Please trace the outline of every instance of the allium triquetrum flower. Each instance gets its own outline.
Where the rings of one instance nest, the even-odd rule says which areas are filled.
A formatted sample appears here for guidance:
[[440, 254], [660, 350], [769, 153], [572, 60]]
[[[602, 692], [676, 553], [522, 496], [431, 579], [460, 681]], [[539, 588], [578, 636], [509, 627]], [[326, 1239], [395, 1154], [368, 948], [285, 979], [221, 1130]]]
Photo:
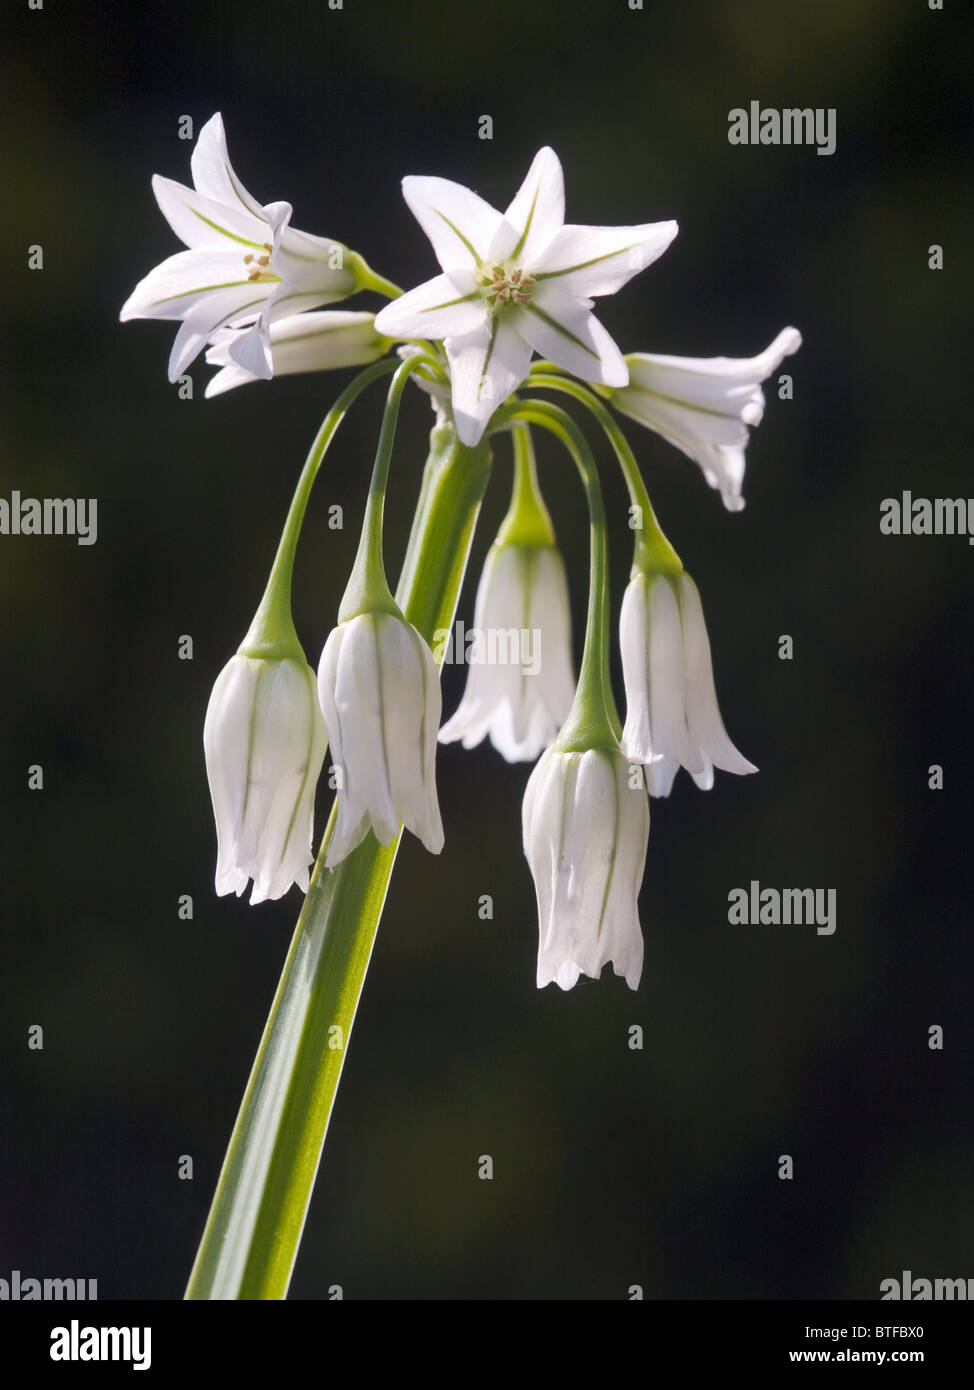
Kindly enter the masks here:
[[[274, 376], [362, 365], [378, 360], [391, 347], [391, 341], [375, 332], [373, 313], [326, 310], [285, 317], [270, 324], [270, 343]], [[232, 361], [233, 346], [247, 330], [227, 328], [214, 333], [213, 344], [206, 352], [206, 363], [221, 367], [207, 385], [205, 395], [209, 398], [261, 378]]]
[[217, 677], [208, 705], [204, 729], [204, 750], [218, 838], [217, 894], [244, 893], [249, 878], [254, 879], [251, 904], [281, 897], [295, 882], [305, 892], [309, 885], [314, 792], [328, 743], [317, 700], [314, 673], [305, 661], [260, 659], [236, 654]]
[[737, 511], [744, 507], [741, 491], [745, 469], [744, 452], [750, 428], [761, 423], [765, 403], [761, 383], [791, 354], [801, 346], [801, 334], [792, 327], [784, 329], [762, 354], [748, 360], [723, 357], [704, 359], [634, 353], [626, 356], [630, 384], [610, 394], [611, 403], [620, 411], [659, 433], [700, 465], [708, 484], [720, 491], [726, 509]]
[[194, 189], [157, 175], [151, 181], [158, 204], [176, 235], [190, 248], [166, 259], [141, 280], [121, 310], [120, 319], [151, 318], [182, 320], [169, 360], [169, 379], [175, 381], [222, 327], [248, 325], [231, 346], [232, 361], [257, 377], [270, 378], [273, 372], [269, 330], [271, 321], [345, 298], [363, 286], [368, 271], [362, 259], [341, 244], [304, 233], [289, 226], [292, 208], [286, 201], [261, 205], [246, 191], [230, 164], [221, 115], [217, 112], [201, 130], [191, 160]]
[[726, 733], [717, 704], [709, 640], [698, 590], [691, 577], [684, 572], [674, 575], [637, 573], [631, 580], [624, 595], [620, 622], [620, 641], [627, 708], [621, 747], [629, 758], [647, 766], [649, 792], [654, 796], [668, 796], [678, 767], [684, 766], [700, 789], [712, 788], [715, 767], [741, 775], [758, 769], [739, 753]]
[[538, 152], [518, 193], [503, 215], [463, 185], [436, 177], [410, 176], [403, 180], [404, 197], [426, 233], [444, 272], [389, 304], [376, 317], [377, 330], [392, 337], [444, 339], [452, 380], [452, 401], [459, 439], [468, 446], [478, 443], [492, 413], [527, 376], [533, 350], [587, 381], [620, 387], [628, 383], [628, 371], [617, 345], [592, 312], [592, 297], [613, 293], [663, 252], [678, 231], [675, 221], [620, 227], [565, 225], [563, 172], [555, 152], [546, 146]]
[[554, 740], [572, 704], [575, 687], [571, 651], [571, 619], [564, 563], [557, 547], [496, 543], [491, 547], [479, 584], [475, 603], [474, 630], [479, 635], [521, 638], [525, 633], [533, 648], [534, 668], [525, 669], [520, 641], [503, 648], [508, 660], [471, 662], [461, 705], [439, 733], [439, 742], [448, 743], [461, 739], [466, 749], [479, 744], [487, 733], [493, 745], [508, 762], [532, 761]]
[[638, 913], [638, 896], [644, 870], [649, 831], [649, 805], [643, 785], [633, 786], [628, 761], [618, 749], [598, 747], [582, 751], [563, 751], [557, 743], [543, 754], [528, 782], [522, 812], [523, 846], [535, 884], [540, 928], [537, 980], [539, 989], [554, 980], [564, 991], [573, 988], [581, 973], [598, 979], [605, 962], [611, 962], [616, 974], [625, 977], [630, 989], [638, 988], [644, 949]]
[[415, 628], [400, 616], [385, 612], [365, 612], [338, 624], [326, 641], [318, 671], [319, 698], [329, 736], [333, 762], [341, 773], [337, 800], [338, 820], [325, 862], [330, 869], [343, 860], [372, 829], [380, 844], [387, 845], [395, 838], [401, 821], [434, 854], [442, 850], [444, 839], [435, 786], [436, 737], [441, 713], [440, 684], [432, 652]]

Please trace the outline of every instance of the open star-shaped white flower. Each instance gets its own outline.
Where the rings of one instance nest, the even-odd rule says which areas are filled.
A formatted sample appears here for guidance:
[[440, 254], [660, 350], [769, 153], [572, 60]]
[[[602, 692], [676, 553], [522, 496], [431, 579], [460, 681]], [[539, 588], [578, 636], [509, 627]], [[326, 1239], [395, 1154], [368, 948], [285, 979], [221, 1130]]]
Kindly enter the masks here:
[[527, 376], [533, 350], [585, 380], [619, 388], [629, 382], [628, 368], [615, 342], [592, 312], [592, 297], [613, 293], [664, 252], [678, 230], [675, 221], [624, 227], [602, 227], [565, 224], [563, 171], [555, 152], [547, 146], [538, 152], [515, 198], [503, 215], [465, 186], [436, 177], [412, 176], [403, 179], [404, 197], [431, 242], [443, 273], [395, 300], [376, 316], [376, 331], [394, 338], [443, 339], [451, 371], [453, 408], [459, 439], [468, 446], [478, 443], [492, 414]]
[[222, 328], [248, 326], [248, 331], [237, 335], [229, 352], [232, 361], [249, 373], [268, 380], [273, 373], [269, 328], [271, 321], [347, 297], [359, 287], [360, 258], [340, 244], [291, 228], [292, 205], [279, 201], [262, 206], [246, 191], [230, 164], [222, 118], [218, 112], [201, 129], [191, 160], [194, 189], [157, 175], [151, 181], [158, 205], [175, 233], [189, 247], [156, 266], [136, 287], [119, 313], [122, 321], [138, 318], [182, 320], [169, 360], [169, 380], [175, 381]]

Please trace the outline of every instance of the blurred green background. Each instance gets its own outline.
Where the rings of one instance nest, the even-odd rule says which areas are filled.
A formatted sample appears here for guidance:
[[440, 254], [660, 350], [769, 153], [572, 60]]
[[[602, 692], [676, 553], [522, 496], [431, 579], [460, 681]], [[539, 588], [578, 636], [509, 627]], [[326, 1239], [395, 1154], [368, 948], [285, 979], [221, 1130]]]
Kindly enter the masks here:
[[[638, 994], [613, 977], [537, 992], [534, 892], [519, 841], [525, 766], [508, 767], [489, 747], [440, 749], [437, 778], [448, 845], [437, 860], [407, 837], [394, 876], [292, 1287], [292, 1297], [405, 1298], [620, 1299], [637, 1283], [647, 1298], [877, 1298], [883, 1277], [974, 1275], [970, 741], [973, 553], [962, 537], [881, 537], [878, 505], [887, 495], [966, 496], [970, 488], [970, 17], [952, 0], [938, 13], [919, 0], [699, 0], [694, 4], [522, 0], [250, 5], [141, 2], [9, 11], [3, 64], [5, 305], [0, 493], [99, 498], [99, 542], [0, 536], [4, 729], [1, 741], [0, 1274], [98, 1278], [99, 1297], [180, 1297], [299, 905], [298, 893], [258, 908], [213, 894], [215, 846], [200, 740], [209, 687], [250, 623], [303, 455], [340, 379], [291, 377], [204, 402], [202, 364], [190, 402], [165, 380], [171, 326], [116, 321], [138, 278], [178, 248], [149, 191], [153, 171], [188, 183], [191, 145], [177, 138], [179, 118], [223, 112], [236, 171], [261, 200], [291, 200], [297, 227], [343, 240], [405, 287], [434, 273], [429, 245], [398, 194], [404, 173], [451, 176], [505, 207], [540, 144], [553, 144], [565, 167], [569, 220], [611, 224], [678, 218], [682, 231], [665, 256], [600, 309], [623, 351], [751, 356], [791, 322], [804, 334], [791, 403], [773, 393], [748, 451], [745, 512], [730, 516], [690, 462], [650, 433], [629, 427], [661, 518], [703, 593], [725, 723], [762, 772], [699, 793], [682, 772], [669, 801], [656, 802], [641, 907], [647, 962]], [[332, 624], [354, 549], [380, 411], [372, 394], [345, 424], [316, 490], [297, 566], [296, 621], [313, 664]], [[838, 931], [728, 925], [727, 893], [750, 882], [837, 888]], [[837, 151], [728, 145], [727, 113], [749, 103], [837, 108]], [[542, 480], [568, 561], [580, 644], [587, 565], [582, 495], [558, 453], [541, 444]], [[386, 547], [391, 573], [401, 555], [432, 416], [411, 391], [394, 466]], [[501, 443], [459, 615], [469, 623], [481, 561], [506, 505], [511, 459]], [[617, 605], [630, 560], [623, 485], [606, 467]], [[444, 675], [444, 711], [456, 708], [464, 674]], [[44, 271], [26, 270], [26, 246], [44, 246]], [[44, 791], [26, 790], [30, 763], [44, 765]], [[327, 529], [332, 502], [346, 507], [346, 530]], [[44, 1051], [27, 1050], [28, 1025], [45, 1027]], [[176, 659], [179, 635], [193, 635], [195, 660]], [[480, 894], [494, 895], [494, 921], [478, 920]], [[927, 269], [930, 244], [944, 246], [944, 270]], [[494, 1181], [476, 1178], [483, 1153], [494, 1156]], [[177, 1179], [181, 1154], [194, 1157], [194, 1181]], [[794, 637], [794, 661], [777, 659], [782, 633]], [[182, 893], [194, 896], [193, 921], [176, 917]], [[932, 763], [944, 766], [944, 790], [927, 788]], [[480, 115], [493, 116], [494, 140], [477, 139]], [[927, 1048], [930, 1025], [944, 1027], [943, 1051]]]

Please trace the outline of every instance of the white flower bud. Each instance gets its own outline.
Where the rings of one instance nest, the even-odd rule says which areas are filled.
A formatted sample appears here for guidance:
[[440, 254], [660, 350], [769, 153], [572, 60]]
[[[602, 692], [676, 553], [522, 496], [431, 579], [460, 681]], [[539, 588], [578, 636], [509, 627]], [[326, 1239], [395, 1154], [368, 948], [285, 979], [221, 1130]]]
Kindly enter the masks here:
[[433, 853], [439, 853], [445, 843], [435, 788], [435, 748], [441, 709], [440, 684], [432, 653], [414, 626], [390, 613], [364, 613], [338, 625], [328, 637], [319, 666], [318, 691], [331, 746], [333, 762], [341, 770], [337, 824], [326, 858], [326, 867], [334, 867], [357, 846], [371, 827], [380, 844], [390, 844], [402, 823]]
[[[391, 341], [374, 332], [374, 315], [368, 313], [325, 310], [289, 316], [270, 323], [269, 338], [274, 376], [335, 369], [370, 363], [379, 359], [389, 347]], [[221, 367], [207, 385], [205, 395], [210, 398], [261, 378], [233, 361], [233, 346], [248, 329], [223, 329], [213, 335], [213, 345], [206, 351], [206, 363]]]
[[638, 574], [630, 581], [623, 599], [620, 623], [620, 641], [627, 707], [622, 747], [630, 759], [647, 765], [650, 795], [668, 796], [678, 767], [685, 767], [701, 790], [712, 788], [714, 767], [740, 774], [755, 772], [757, 768], [739, 753], [727, 735], [718, 708], [709, 642], [699, 594], [693, 580], [685, 573], [671, 576]]
[[643, 874], [649, 834], [649, 805], [641, 777], [634, 788], [627, 759], [617, 750], [598, 748], [568, 753], [554, 746], [543, 755], [530, 776], [523, 804], [523, 844], [536, 888], [540, 933], [537, 978], [539, 988], [555, 981], [564, 991], [573, 987], [582, 973], [597, 979], [605, 962], [611, 962], [616, 974], [625, 977], [630, 989], [637, 989], [643, 962], [643, 943], [638, 914], [638, 896]]
[[250, 878], [254, 879], [251, 904], [281, 897], [293, 883], [308, 891], [315, 787], [328, 743], [316, 697], [313, 671], [304, 661], [259, 659], [236, 654], [224, 668], [212, 689], [204, 726], [204, 751], [218, 837], [217, 894], [243, 893]]

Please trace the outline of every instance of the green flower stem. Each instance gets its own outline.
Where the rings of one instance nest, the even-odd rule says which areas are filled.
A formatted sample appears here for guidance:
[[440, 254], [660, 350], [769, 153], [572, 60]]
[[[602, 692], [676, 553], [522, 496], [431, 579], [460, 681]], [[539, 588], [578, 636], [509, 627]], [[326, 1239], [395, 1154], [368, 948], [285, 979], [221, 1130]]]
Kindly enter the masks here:
[[386, 577], [383, 556], [383, 519], [386, 490], [402, 395], [411, 374], [426, 364], [426, 355], [418, 354], [400, 363], [390, 386], [385, 407], [358, 549], [338, 614], [339, 623], [347, 621], [362, 613], [388, 612], [398, 617], [400, 611], [392, 597]]
[[609, 680], [609, 616], [607, 530], [604, 506], [596, 465], [584, 435], [571, 417], [557, 406], [532, 400], [521, 402], [511, 410], [503, 408], [499, 415], [503, 423], [525, 422], [546, 428], [560, 439], [575, 461], [585, 489], [590, 519], [590, 578], [586, 632], [580, 673], [573, 705], [557, 739], [557, 746], [565, 751], [582, 750], [598, 746], [617, 747], [617, 718]]
[[631, 502], [642, 522], [635, 532], [634, 555], [632, 572], [680, 574], [683, 569], [682, 561], [663, 531], [650, 500], [640, 469], [630, 446], [619, 424], [597, 396], [572, 378], [560, 376], [552, 364], [542, 363], [533, 365], [527, 384], [535, 388], [560, 391], [571, 396], [586, 407], [602, 427], [614, 449], [624, 475]]
[[497, 543], [526, 546], [551, 547], [555, 545], [555, 534], [550, 515], [539, 488], [534, 451], [530, 430], [527, 426], [512, 428], [514, 459], [514, 476], [511, 504], [498, 533]]
[[[335, 820], [333, 808], [226, 1156], [186, 1294], [187, 1300], [283, 1299], [287, 1291], [398, 844], [381, 848], [372, 834], [333, 871], [323, 867]], [[465, 449], [447, 426], [433, 431], [424, 481], [424, 499], [396, 596], [406, 616], [429, 642], [435, 629], [452, 624], [478, 511], [491, 466], [488, 445]]]
[[358, 290], [376, 292], [391, 300], [400, 297], [404, 292], [399, 286], [372, 270], [363, 259], [359, 256], [360, 264], [358, 271]]
[[396, 359], [385, 359], [366, 368], [346, 387], [324, 419], [307, 457], [296, 487], [264, 594], [248, 631], [239, 649], [240, 655], [269, 659], [296, 659], [304, 662], [304, 653], [294, 627], [291, 608], [291, 591], [295, 553], [309, 498], [323, 458], [348, 409], [361, 392], [375, 380], [394, 371], [398, 364]]

